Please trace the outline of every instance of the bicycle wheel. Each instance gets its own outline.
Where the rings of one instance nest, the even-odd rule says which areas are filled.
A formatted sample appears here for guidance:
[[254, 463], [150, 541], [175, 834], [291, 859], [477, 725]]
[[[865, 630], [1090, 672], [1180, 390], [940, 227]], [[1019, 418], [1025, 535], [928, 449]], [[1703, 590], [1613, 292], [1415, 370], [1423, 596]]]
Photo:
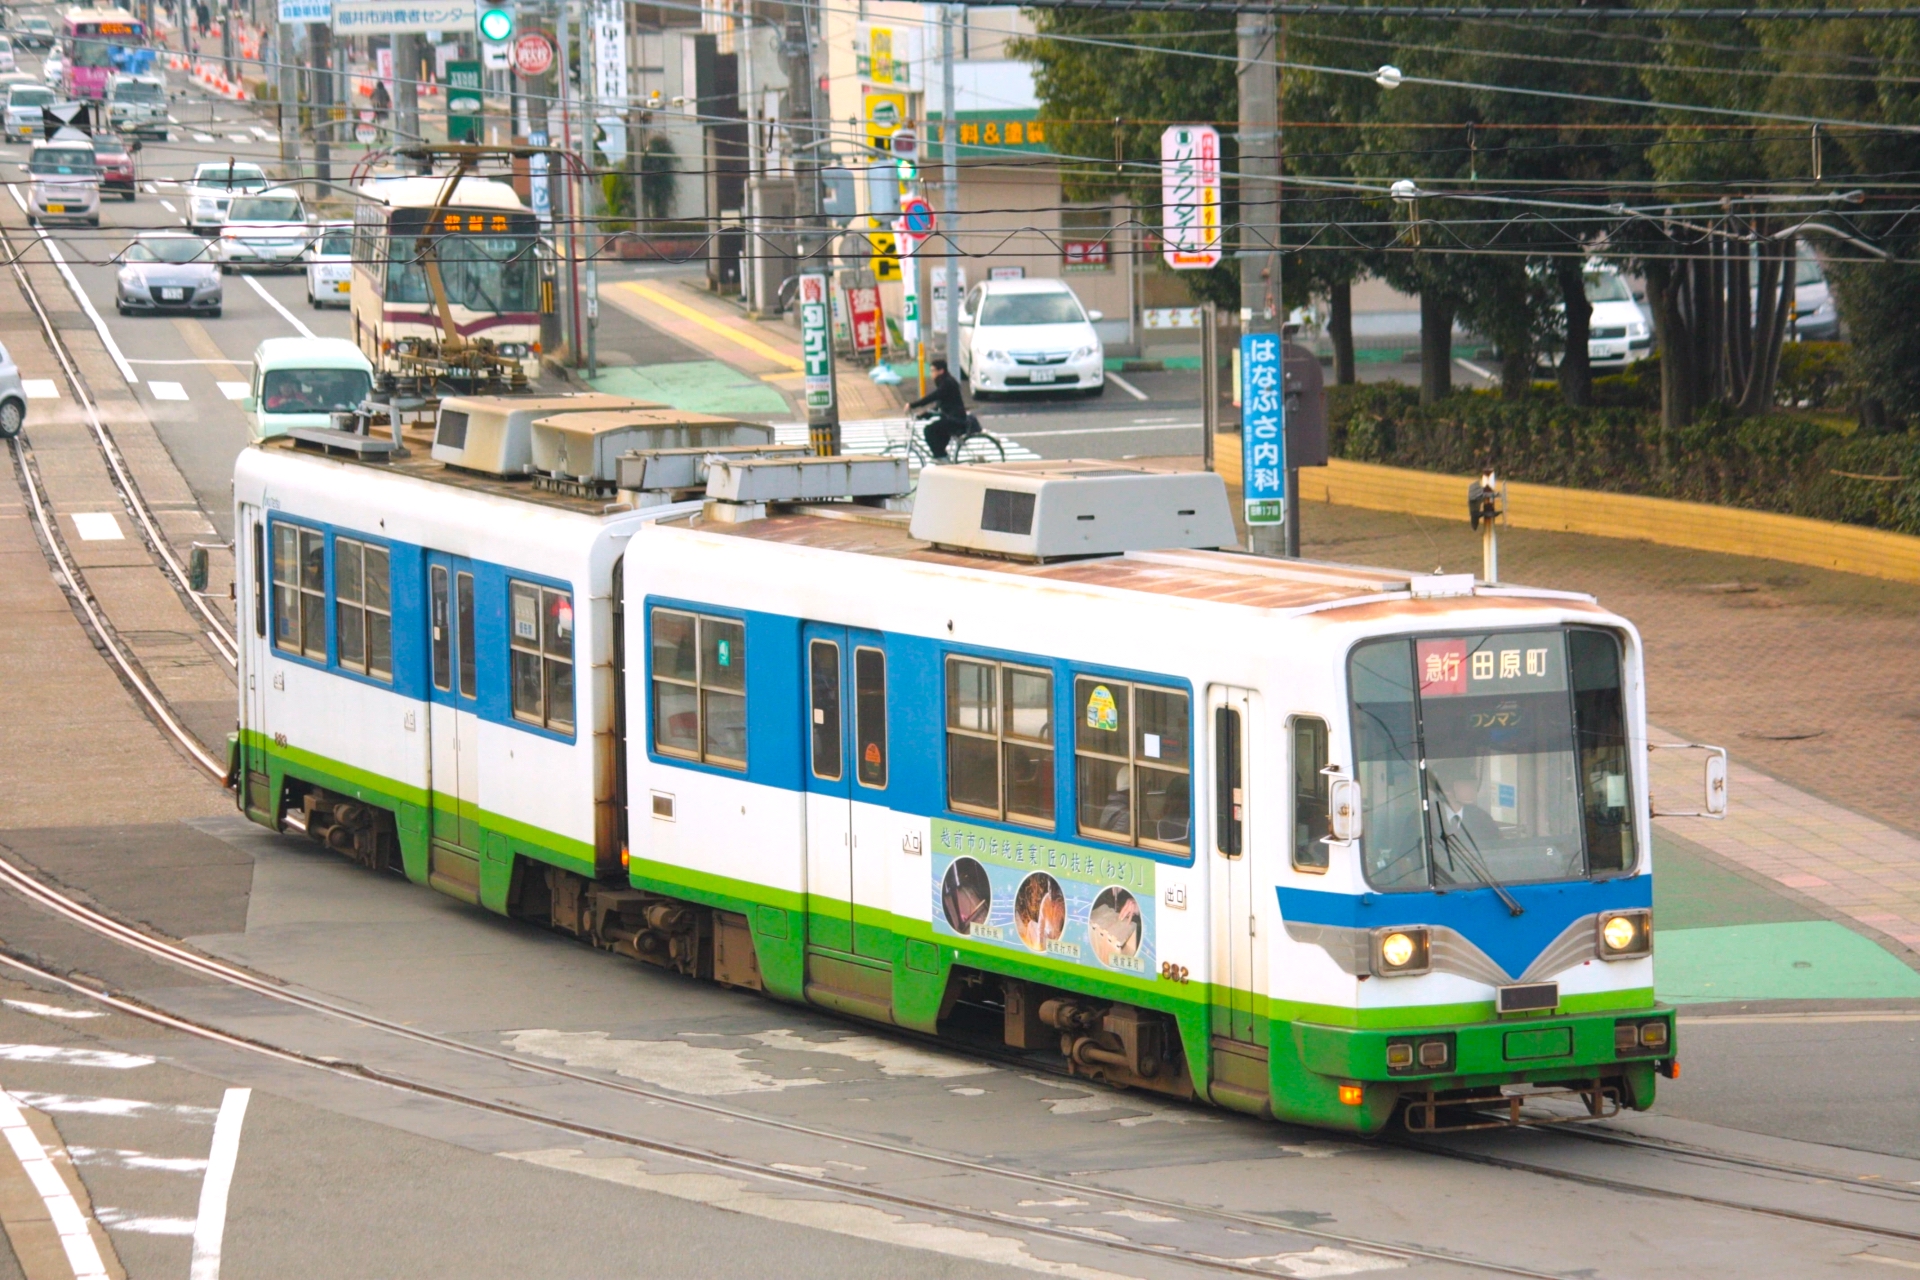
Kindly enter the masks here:
[[1000, 463], [1005, 462], [1005, 450], [1001, 440], [990, 434], [982, 432], [968, 435], [953, 448], [956, 461], [965, 464]]

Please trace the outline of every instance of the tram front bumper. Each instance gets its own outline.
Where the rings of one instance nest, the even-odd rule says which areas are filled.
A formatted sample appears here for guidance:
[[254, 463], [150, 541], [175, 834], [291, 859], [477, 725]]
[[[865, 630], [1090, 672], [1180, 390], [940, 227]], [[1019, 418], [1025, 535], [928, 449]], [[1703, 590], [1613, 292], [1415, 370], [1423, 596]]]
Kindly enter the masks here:
[[1676, 1056], [1672, 1009], [1658, 1006], [1645, 1009], [1556, 1016], [1513, 1017], [1493, 1022], [1384, 1029], [1355, 1029], [1298, 1021], [1290, 1024], [1294, 1046], [1302, 1065], [1315, 1074], [1358, 1083], [1390, 1082], [1449, 1088], [1509, 1082], [1553, 1080], [1616, 1073], [1627, 1065], [1668, 1067]]

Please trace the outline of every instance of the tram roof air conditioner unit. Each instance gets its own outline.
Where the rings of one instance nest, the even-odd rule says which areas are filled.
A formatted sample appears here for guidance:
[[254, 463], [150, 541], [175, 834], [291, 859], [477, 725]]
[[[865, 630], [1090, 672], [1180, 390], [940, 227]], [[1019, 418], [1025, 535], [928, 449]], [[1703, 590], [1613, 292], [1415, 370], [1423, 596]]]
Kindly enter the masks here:
[[1217, 548], [1237, 543], [1224, 482], [1216, 473], [1160, 470], [1136, 464], [1090, 460], [1043, 460], [992, 465], [931, 467], [922, 472], [910, 529], [912, 537], [946, 547], [1023, 559], [1044, 560], [1151, 550]]
[[620, 455], [639, 450], [772, 444], [771, 427], [723, 417], [656, 406], [590, 413], [571, 413], [534, 422], [532, 432], [532, 463], [534, 471], [554, 478], [612, 485], [618, 480]]
[[624, 410], [661, 409], [655, 402], [599, 393], [548, 396], [456, 396], [440, 402], [431, 457], [437, 461], [471, 471], [498, 476], [525, 476], [533, 468], [532, 431], [534, 421], [559, 415]]

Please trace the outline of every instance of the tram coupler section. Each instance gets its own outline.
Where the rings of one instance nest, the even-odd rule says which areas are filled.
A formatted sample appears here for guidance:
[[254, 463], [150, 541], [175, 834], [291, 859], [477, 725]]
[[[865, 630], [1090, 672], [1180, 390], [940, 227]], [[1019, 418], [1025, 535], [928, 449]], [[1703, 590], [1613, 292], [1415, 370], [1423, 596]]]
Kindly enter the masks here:
[[626, 886], [604, 884], [561, 869], [546, 868], [550, 924], [599, 948], [696, 977], [711, 976], [710, 912]]
[[[1487, 1088], [1402, 1092], [1403, 1123], [1408, 1132], [1426, 1134], [1533, 1125], [1580, 1122], [1617, 1116], [1623, 1108], [1622, 1082], [1614, 1077], [1540, 1084], [1511, 1084]], [[1553, 1102], [1577, 1102], [1584, 1111], [1573, 1112], [1541, 1106]]]
[[1045, 1040], [1044, 1026], [1056, 1034], [1060, 1054], [1067, 1059], [1071, 1071], [1114, 1084], [1146, 1088], [1181, 1096], [1191, 1095], [1191, 1085], [1180, 1059], [1176, 1029], [1165, 1015], [1127, 1004], [1096, 1001], [1057, 995], [1041, 999], [1027, 983], [1008, 981], [1006, 988], [1006, 1026], [1008, 1043], [1016, 1047], [1039, 1048]]

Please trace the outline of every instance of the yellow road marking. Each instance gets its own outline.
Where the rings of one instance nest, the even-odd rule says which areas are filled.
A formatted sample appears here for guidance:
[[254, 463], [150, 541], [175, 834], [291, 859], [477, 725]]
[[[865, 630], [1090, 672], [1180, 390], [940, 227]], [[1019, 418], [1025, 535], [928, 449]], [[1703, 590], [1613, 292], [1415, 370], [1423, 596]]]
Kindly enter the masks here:
[[803, 361], [776, 348], [747, 333], [724, 324], [693, 308], [639, 282], [627, 281], [618, 286], [626, 289], [747, 349], [783, 365], [794, 372], [805, 372]]

